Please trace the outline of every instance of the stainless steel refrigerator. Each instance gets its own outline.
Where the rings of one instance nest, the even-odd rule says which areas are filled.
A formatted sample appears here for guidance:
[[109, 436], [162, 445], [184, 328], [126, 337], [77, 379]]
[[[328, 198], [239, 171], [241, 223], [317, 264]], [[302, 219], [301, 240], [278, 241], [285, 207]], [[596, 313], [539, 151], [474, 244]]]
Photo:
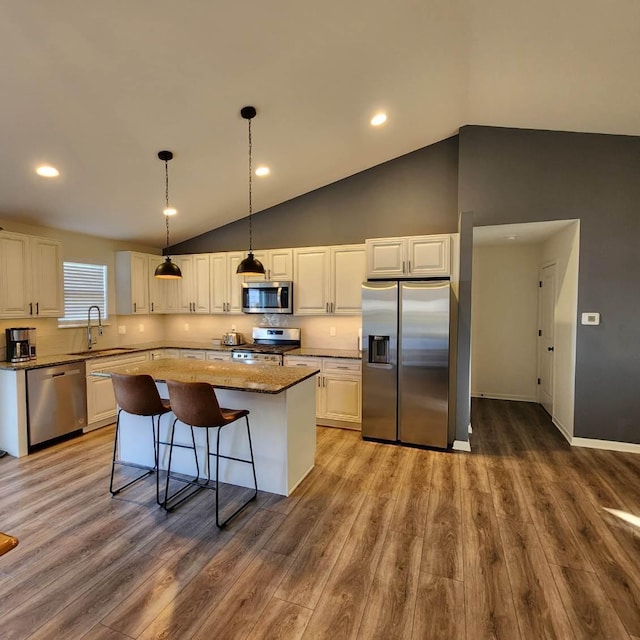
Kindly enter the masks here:
[[365, 438], [442, 448], [448, 447], [448, 419], [450, 286], [449, 281], [373, 281], [364, 283], [362, 293], [363, 323], [362, 334], [363, 382], [362, 433]]

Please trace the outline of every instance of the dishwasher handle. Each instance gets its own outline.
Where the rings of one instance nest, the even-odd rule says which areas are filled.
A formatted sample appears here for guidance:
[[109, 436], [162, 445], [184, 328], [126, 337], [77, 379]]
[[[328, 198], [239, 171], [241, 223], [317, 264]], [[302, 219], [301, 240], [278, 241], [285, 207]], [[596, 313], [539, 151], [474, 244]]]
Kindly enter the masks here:
[[64, 376], [77, 375], [81, 373], [79, 369], [72, 369], [74, 370], [63, 371], [52, 373], [50, 377], [53, 378]]

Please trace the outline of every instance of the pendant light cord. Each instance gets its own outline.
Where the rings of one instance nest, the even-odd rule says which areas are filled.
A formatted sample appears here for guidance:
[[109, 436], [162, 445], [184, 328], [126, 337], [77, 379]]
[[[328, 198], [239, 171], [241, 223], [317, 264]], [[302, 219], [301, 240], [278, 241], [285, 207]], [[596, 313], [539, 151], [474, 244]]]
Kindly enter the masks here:
[[[169, 189], [168, 166], [168, 162], [169, 161], [165, 160], [165, 196], [166, 206], [165, 210], [169, 210]], [[166, 222], [166, 248], [169, 249], [169, 216], [165, 214]]]
[[248, 120], [248, 145], [249, 155], [248, 153], [249, 162], [248, 160], [249, 178], [248, 182], [249, 184], [249, 253], [252, 253], [252, 146], [251, 123], [251, 117]]

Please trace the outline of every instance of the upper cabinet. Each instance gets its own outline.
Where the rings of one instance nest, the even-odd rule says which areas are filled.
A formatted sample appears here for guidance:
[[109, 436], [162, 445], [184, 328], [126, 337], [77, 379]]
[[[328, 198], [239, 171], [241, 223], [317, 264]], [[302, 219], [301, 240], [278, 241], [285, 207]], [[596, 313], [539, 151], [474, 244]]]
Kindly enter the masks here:
[[451, 237], [447, 234], [441, 235], [388, 238], [381, 238], [366, 240], [367, 265], [367, 278], [425, 277], [447, 276], [451, 273]]
[[193, 254], [191, 255], [177, 255], [172, 258], [182, 272], [182, 279], [178, 280], [178, 313], [199, 313], [206, 314], [210, 313], [210, 254]]
[[61, 243], [56, 240], [3, 231], [0, 234], [0, 317], [60, 317], [64, 315], [63, 269]]
[[245, 276], [245, 282], [258, 281], [289, 281], [293, 280], [293, 249], [274, 249], [272, 250], [254, 251], [254, 256], [262, 263], [265, 268], [265, 276]]
[[358, 315], [361, 311], [361, 286], [365, 278], [365, 245], [344, 245], [333, 247], [312, 247], [293, 250], [295, 279], [294, 286], [294, 314], [299, 315]]
[[157, 267], [166, 260], [164, 256], [152, 255], [148, 255], [148, 280], [149, 302], [149, 313], [156, 314], [178, 313], [178, 288], [179, 280], [175, 279], [168, 279], [156, 278], [154, 274]]
[[[149, 305], [149, 254], [127, 251], [118, 251], [116, 255], [116, 313], [124, 315], [139, 314], [148, 314], [150, 310]], [[161, 259], [161, 256], [155, 256], [156, 259]]]
[[242, 313], [241, 287], [244, 277], [236, 273], [239, 264], [246, 255], [242, 252], [223, 252], [210, 254], [210, 305], [211, 313]]

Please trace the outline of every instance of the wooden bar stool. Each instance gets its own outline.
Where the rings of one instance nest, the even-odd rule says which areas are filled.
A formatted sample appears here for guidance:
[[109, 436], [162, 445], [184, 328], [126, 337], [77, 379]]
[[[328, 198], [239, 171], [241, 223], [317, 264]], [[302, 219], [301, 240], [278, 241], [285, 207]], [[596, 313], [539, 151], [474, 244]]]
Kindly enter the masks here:
[[[176, 418], [172, 425], [164, 504], [165, 509], [171, 510], [203, 489], [213, 489], [216, 493], [216, 524], [219, 528], [223, 527], [252, 501], [257, 497], [257, 483], [248, 416], [250, 411], [220, 408], [214, 389], [210, 384], [201, 382], [184, 383], [172, 381], [167, 382], [172, 410]], [[219, 458], [250, 464], [252, 469], [254, 486], [252, 496], [222, 522], [220, 522], [219, 505], [220, 501], [219, 478]], [[190, 481], [171, 473], [172, 452], [174, 444], [175, 427], [177, 420], [191, 428], [194, 454], [196, 459], [196, 477]], [[220, 433], [223, 428], [244, 417], [246, 424], [250, 459], [244, 459], [220, 454]], [[206, 480], [200, 478], [193, 428], [204, 428], [206, 432], [207, 468], [207, 476]], [[169, 482], [171, 478], [182, 482], [186, 485], [169, 496]], [[215, 453], [210, 451], [209, 429], [217, 428]], [[215, 457], [215, 483], [211, 483], [210, 464], [210, 457]], [[196, 489], [176, 502], [170, 503], [192, 485]]]
[[[153, 378], [149, 375], [131, 375], [112, 373], [111, 377], [118, 407], [110, 483], [110, 493], [115, 495], [151, 473], [156, 472], [156, 502], [161, 506], [158, 473], [160, 422], [161, 416], [172, 411], [169, 403], [161, 399]], [[121, 411], [135, 415], [151, 417], [152, 440], [154, 455], [154, 467], [118, 460], [117, 453]], [[114, 488], [115, 467], [119, 465], [141, 469], [145, 472], [117, 488]]]

